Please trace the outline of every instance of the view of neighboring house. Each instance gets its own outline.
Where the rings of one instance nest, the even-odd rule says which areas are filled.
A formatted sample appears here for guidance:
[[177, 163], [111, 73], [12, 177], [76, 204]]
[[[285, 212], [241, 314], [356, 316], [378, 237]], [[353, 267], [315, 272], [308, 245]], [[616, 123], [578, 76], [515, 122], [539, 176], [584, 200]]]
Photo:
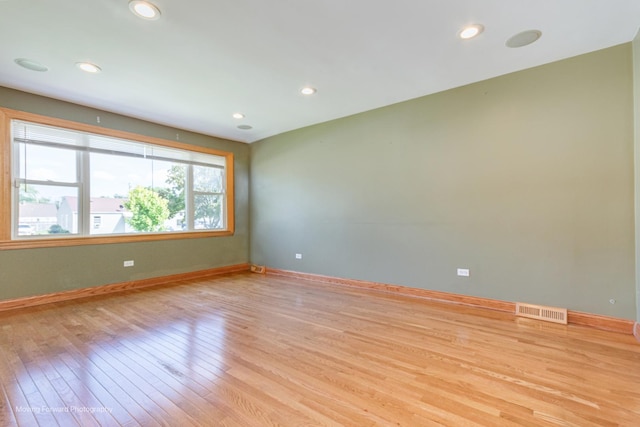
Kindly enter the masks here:
[[[58, 220], [57, 215], [57, 206], [53, 203], [41, 203], [25, 202], [20, 205], [20, 234], [40, 234], [47, 233], [49, 227], [56, 224]], [[28, 232], [22, 233], [22, 226], [29, 226]]]
[[[25, 202], [20, 204], [20, 235], [35, 235], [48, 234], [52, 225], [57, 225], [63, 230], [72, 234], [78, 234], [78, 197], [64, 196], [58, 203], [37, 203]], [[126, 199], [104, 197], [90, 198], [90, 234], [119, 234], [136, 232], [126, 221], [132, 215], [125, 207]], [[185, 214], [181, 213], [164, 222], [164, 229], [168, 231], [182, 230], [182, 223]]]
[[[91, 234], [105, 234], [124, 233], [133, 231], [126, 222], [125, 217], [130, 214], [125, 207], [125, 199], [102, 197], [104, 198], [90, 198], [90, 220], [91, 218], [90, 229]], [[67, 196], [62, 198], [57, 214], [57, 221], [60, 226], [71, 233], [78, 233], [78, 197]]]

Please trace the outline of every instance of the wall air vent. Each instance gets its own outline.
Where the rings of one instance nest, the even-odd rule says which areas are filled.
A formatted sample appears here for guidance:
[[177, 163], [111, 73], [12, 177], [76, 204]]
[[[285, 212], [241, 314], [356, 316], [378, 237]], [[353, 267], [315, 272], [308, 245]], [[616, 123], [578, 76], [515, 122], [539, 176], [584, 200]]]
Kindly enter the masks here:
[[516, 315], [519, 316], [563, 324], [567, 324], [567, 308], [560, 308], [521, 303], [516, 303]]
[[266, 268], [265, 266], [257, 265], [251, 265], [251, 269], [250, 267], [251, 272], [261, 274], [265, 274], [266, 272]]

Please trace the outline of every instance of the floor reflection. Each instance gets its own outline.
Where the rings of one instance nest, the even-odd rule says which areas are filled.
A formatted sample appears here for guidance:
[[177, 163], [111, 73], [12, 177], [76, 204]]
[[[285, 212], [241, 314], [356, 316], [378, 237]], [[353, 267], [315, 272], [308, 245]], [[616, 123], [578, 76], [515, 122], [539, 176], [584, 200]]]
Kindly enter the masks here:
[[[10, 319], [10, 323], [21, 324], [18, 329], [7, 323], [0, 330], [0, 372], [14, 372], [14, 378], [0, 377], [3, 386], [0, 398], [0, 425], [57, 425], [62, 420], [69, 425], [85, 425], [86, 417], [92, 417], [103, 425], [139, 424], [144, 425], [171, 418], [171, 411], [196, 396], [202, 399], [215, 393], [217, 384], [228, 368], [225, 362], [227, 323], [223, 313], [196, 310], [184, 317], [184, 308], [168, 307], [161, 324], [154, 323], [158, 319], [136, 304], [122, 306], [117, 312], [87, 303], [82, 310], [53, 309], [38, 312], [26, 317], [16, 316]], [[145, 320], [137, 324], [122, 320], [122, 311], [138, 311], [138, 316]]]

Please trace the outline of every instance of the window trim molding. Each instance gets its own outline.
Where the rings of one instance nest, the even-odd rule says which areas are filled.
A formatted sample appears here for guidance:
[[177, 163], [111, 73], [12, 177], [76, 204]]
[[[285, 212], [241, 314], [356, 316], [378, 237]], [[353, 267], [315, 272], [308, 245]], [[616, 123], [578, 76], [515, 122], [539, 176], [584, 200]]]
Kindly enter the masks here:
[[[0, 250], [11, 249], [22, 249], [103, 244], [139, 242], [185, 239], [230, 236], [235, 233], [235, 218], [234, 209], [235, 205], [234, 188], [234, 160], [233, 153], [205, 147], [112, 129], [10, 109], [0, 108], [0, 164], [1, 168], [0, 181]], [[83, 236], [38, 239], [34, 238], [15, 240], [11, 239], [12, 215], [12, 197], [11, 169], [12, 165], [11, 150], [11, 127], [10, 122], [15, 119], [27, 121], [52, 126], [144, 143], [220, 156], [225, 158], [226, 198], [225, 204], [226, 210], [226, 230], [154, 233], [115, 235], [105, 235]]]

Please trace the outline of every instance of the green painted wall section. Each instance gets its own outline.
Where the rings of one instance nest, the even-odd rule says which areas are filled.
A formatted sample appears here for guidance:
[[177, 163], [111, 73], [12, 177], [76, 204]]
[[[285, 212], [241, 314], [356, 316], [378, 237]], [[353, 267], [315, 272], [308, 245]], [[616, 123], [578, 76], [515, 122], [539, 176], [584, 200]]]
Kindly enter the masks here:
[[[235, 169], [235, 195], [236, 233], [229, 237], [206, 238], [151, 242], [17, 250], [0, 250], [0, 299], [8, 299], [153, 277], [157, 277], [249, 262], [249, 181], [249, 145], [206, 136], [168, 127], [35, 95], [0, 87], [0, 106], [89, 124], [96, 125], [96, 116], [100, 116], [100, 126], [171, 140], [175, 140], [178, 133], [180, 142], [234, 152]], [[135, 267], [123, 268], [123, 260], [135, 260]]]
[[635, 249], [636, 271], [636, 301], [637, 313], [636, 320], [640, 323], [640, 30], [632, 43], [633, 53], [633, 70], [634, 92], [634, 132], [635, 186]]
[[[636, 298], [634, 240], [633, 89], [632, 44], [626, 44], [345, 118], [275, 136], [251, 145], [250, 186], [251, 262], [278, 268], [431, 289], [504, 300], [530, 302], [631, 319], [636, 319]], [[456, 277], [456, 268], [470, 268], [469, 278]], [[295, 260], [295, 253], [303, 253], [303, 260]]]

